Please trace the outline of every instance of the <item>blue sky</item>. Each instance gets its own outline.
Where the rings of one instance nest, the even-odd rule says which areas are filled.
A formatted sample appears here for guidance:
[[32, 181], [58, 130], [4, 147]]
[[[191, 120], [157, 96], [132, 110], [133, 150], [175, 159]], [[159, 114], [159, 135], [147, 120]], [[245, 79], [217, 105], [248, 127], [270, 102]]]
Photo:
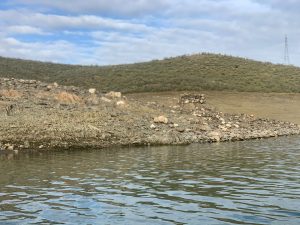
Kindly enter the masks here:
[[289, 40], [289, 48], [291, 63], [300, 66], [300, 1], [295, 0], [185, 0], [63, 0], [1, 0], [0, 5], [0, 55], [10, 57], [75, 64], [96, 64], [101, 65], [140, 62], [174, 56], [204, 52], [218, 53], [237, 56], [278, 63], [283, 63], [284, 55], [284, 37], [287, 33]]

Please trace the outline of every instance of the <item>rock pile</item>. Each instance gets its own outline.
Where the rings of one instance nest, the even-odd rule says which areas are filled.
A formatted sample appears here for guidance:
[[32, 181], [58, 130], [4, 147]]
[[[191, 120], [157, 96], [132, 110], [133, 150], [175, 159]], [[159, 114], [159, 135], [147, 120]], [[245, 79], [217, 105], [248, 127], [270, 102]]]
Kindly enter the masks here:
[[198, 103], [203, 104], [205, 103], [205, 96], [204, 94], [190, 93], [186, 93], [181, 95], [179, 100], [179, 104]]

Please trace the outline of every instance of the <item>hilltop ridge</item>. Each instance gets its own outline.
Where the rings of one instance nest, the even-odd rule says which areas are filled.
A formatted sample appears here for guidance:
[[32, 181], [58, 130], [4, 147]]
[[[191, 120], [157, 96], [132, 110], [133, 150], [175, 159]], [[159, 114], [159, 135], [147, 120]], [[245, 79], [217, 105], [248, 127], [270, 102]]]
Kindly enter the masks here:
[[57, 82], [64, 85], [73, 85], [87, 88], [94, 87], [104, 92], [112, 90], [127, 92], [186, 91], [220, 90], [259, 92], [300, 92], [300, 67], [267, 63], [236, 57], [214, 54], [203, 53], [193, 55], [168, 58], [161, 60], [154, 60], [147, 62], [121, 65], [103, 66], [87, 66], [60, 64], [8, 58], [0, 57], [0, 77], [12, 77], [22, 79], [34, 79], [49, 82]]

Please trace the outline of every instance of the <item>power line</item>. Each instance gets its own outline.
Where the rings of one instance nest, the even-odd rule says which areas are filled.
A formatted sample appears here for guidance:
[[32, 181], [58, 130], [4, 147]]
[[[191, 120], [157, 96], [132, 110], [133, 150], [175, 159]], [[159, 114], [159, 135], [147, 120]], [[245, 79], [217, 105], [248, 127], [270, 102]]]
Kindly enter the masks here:
[[288, 47], [288, 38], [286, 34], [285, 37], [285, 43], [284, 58], [284, 63], [288, 65], [289, 64], [290, 64], [289, 52]]

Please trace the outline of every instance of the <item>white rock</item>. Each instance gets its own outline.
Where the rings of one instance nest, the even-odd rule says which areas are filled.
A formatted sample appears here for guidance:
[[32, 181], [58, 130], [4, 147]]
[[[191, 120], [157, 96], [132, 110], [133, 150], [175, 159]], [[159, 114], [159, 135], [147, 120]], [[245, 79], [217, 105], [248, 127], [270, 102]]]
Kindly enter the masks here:
[[157, 127], [153, 124], [151, 124], [150, 127], [151, 129], [155, 129]]
[[11, 151], [14, 150], [14, 146], [13, 145], [9, 145], [7, 148], [7, 150]]
[[159, 117], [155, 117], [154, 120], [155, 123], [163, 123], [167, 124], [168, 122], [168, 118], [164, 116], [157, 116]]
[[124, 106], [125, 104], [126, 103], [122, 100], [119, 101], [115, 104], [118, 106]]
[[108, 103], [112, 101], [112, 100], [109, 99], [105, 97], [101, 97], [101, 100], [105, 102], [109, 102]]
[[51, 85], [47, 85], [46, 90], [47, 88], [47, 92], [48, 91], [52, 90], [53, 86]]
[[173, 125], [174, 127], [178, 127], [179, 125], [175, 123]]
[[88, 90], [90, 94], [95, 94], [96, 93], [96, 89], [95, 88], [91, 88]]
[[236, 128], [239, 128], [239, 125], [238, 124], [234, 124], [235, 129]]
[[208, 135], [211, 140], [218, 142], [220, 141], [220, 133], [215, 131], [213, 131], [208, 134]]
[[231, 124], [227, 123], [226, 126], [227, 128], [231, 128], [232, 127]]

